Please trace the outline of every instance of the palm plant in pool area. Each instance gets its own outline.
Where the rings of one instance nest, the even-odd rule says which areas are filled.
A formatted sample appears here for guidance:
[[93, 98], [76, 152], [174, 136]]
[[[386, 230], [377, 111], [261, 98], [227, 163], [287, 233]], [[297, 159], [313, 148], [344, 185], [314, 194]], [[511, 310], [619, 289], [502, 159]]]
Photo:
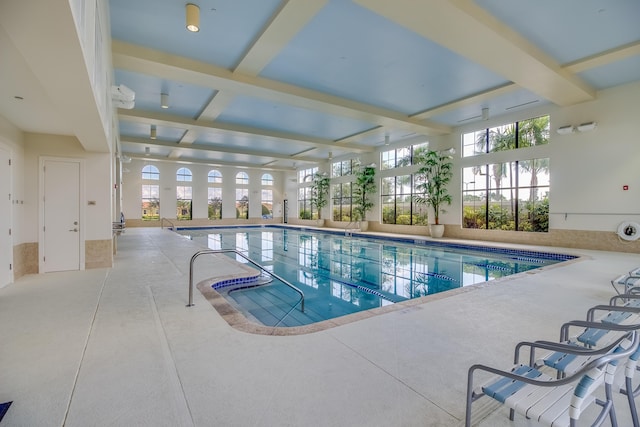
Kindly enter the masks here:
[[360, 166], [356, 172], [356, 179], [353, 185], [353, 202], [354, 200], [353, 210], [355, 215], [355, 219], [359, 221], [366, 221], [366, 215], [374, 206], [371, 196], [377, 191], [377, 187], [375, 179], [376, 167], [375, 163], [364, 166]]
[[415, 203], [427, 205], [433, 208], [434, 212], [434, 223], [438, 226], [440, 213], [446, 212], [443, 207], [445, 205], [450, 205], [452, 200], [447, 187], [453, 175], [451, 157], [447, 151], [423, 151], [416, 154], [416, 164], [420, 165], [419, 170], [415, 173], [417, 195], [414, 198]]
[[330, 178], [326, 173], [316, 172], [313, 177], [313, 183], [311, 187], [310, 200], [311, 207], [315, 206], [318, 211], [318, 219], [321, 220], [321, 210], [328, 204], [329, 198], [328, 199], [329, 194]]

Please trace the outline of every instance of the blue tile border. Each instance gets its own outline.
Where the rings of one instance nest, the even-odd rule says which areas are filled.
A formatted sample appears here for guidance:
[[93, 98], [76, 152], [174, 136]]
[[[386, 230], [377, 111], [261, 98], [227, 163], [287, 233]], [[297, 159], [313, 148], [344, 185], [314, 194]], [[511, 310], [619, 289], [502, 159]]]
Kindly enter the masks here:
[[252, 283], [257, 281], [261, 274], [258, 274], [254, 276], [241, 277], [228, 279], [212, 283], [211, 286], [214, 290], [216, 290], [235, 285]]

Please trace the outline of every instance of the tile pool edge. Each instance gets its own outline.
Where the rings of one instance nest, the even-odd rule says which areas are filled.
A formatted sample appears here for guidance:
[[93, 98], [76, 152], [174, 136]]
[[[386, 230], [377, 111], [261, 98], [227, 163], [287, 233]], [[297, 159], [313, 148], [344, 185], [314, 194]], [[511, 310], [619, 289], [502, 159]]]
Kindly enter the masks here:
[[[229, 280], [229, 276], [210, 278], [201, 281], [196, 286], [203, 296], [226, 322], [231, 327], [242, 332], [260, 335], [281, 336], [291, 336], [307, 334], [323, 331], [362, 320], [389, 313], [422, 309], [422, 305], [461, 294], [478, 290], [522, 277], [526, 275], [537, 274], [546, 270], [565, 266], [570, 263], [578, 262], [590, 258], [585, 256], [576, 256], [575, 258], [539, 268], [471, 285], [421, 297], [407, 300], [388, 305], [354, 313], [302, 326], [286, 327], [275, 327], [267, 326], [256, 323], [247, 317], [224, 298], [225, 297], [213, 287], [222, 281]], [[242, 279], [247, 277], [239, 273], [235, 278]], [[237, 263], [242, 269], [247, 268], [241, 263]]]

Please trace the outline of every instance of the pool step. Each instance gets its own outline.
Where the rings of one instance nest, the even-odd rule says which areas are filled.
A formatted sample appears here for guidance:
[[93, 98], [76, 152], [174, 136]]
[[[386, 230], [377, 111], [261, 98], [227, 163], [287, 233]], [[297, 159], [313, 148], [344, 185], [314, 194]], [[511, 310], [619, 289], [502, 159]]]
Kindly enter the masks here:
[[[324, 319], [316, 314], [307, 306], [305, 313], [300, 312], [300, 304], [296, 305], [299, 300], [299, 296], [283, 285], [269, 285], [261, 287], [239, 290], [230, 295], [242, 309], [263, 324], [269, 326], [274, 326], [282, 320], [279, 326], [299, 326], [308, 324], [319, 321]], [[295, 309], [291, 309], [295, 304]]]

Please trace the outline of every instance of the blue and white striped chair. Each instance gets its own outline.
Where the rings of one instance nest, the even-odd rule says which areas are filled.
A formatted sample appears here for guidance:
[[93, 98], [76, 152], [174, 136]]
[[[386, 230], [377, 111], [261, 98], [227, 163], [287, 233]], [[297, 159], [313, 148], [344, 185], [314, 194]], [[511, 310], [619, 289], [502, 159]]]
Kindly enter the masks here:
[[629, 294], [633, 288], [636, 288], [640, 286], [640, 266], [630, 271], [626, 274], [621, 275], [613, 279], [611, 283], [614, 289], [618, 295], [625, 294]]
[[[627, 359], [637, 351], [639, 340], [637, 331], [630, 326], [610, 325], [582, 321], [582, 325], [587, 328], [607, 327], [616, 331], [609, 336], [616, 336], [609, 345], [596, 349], [578, 346], [574, 343], [557, 343], [542, 341], [521, 343], [530, 348], [531, 353], [529, 365], [517, 362], [510, 372], [483, 365], [474, 365], [469, 370], [468, 377], [465, 427], [471, 427], [472, 403], [484, 396], [490, 397], [510, 408], [510, 419], [514, 420], [514, 414], [518, 413], [543, 425], [574, 427], [585, 409], [594, 403], [600, 405], [602, 409], [592, 425], [600, 425], [608, 416], [613, 427], [618, 426], [613, 405], [612, 388], [617, 371], [626, 365]], [[559, 377], [550, 370], [550, 374], [544, 371], [549, 369], [546, 365], [538, 366], [530, 360], [535, 360], [534, 349], [540, 349], [549, 352], [562, 352], [588, 361], [575, 371]], [[492, 373], [493, 377], [480, 386], [474, 386], [474, 375], [481, 371]], [[605, 401], [597, 400], [593, 393], [604, 385]], [[522, 346], [518, 345], [516, 352], [517, 359]], [[632, 330], [624, 332], [624, 328]]]

